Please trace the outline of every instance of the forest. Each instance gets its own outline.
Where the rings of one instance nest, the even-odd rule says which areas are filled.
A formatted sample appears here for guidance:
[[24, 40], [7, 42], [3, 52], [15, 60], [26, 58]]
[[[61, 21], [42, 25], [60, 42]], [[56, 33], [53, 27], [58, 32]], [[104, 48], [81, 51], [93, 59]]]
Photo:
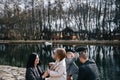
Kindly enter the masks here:
[[[41, 40], [45, 39], [43, 37], [47, 35], [48, 36], [49, 36], [48, 40], [52, 39], [52, 35], [54, 34], [60, 36], [65, 28], [69, 28], [73, 30], [72, 36], [74, 34], [80, 38], [78, 39], [85, 39], [92, 40], [90, 39], [101, 40], [116, 40], [116, 39], [120, 40], [120, 0], [0, 0], [0, 39], [3, 40]], [[81, 38], [82, 35], [84, 35], [85, 38]]]

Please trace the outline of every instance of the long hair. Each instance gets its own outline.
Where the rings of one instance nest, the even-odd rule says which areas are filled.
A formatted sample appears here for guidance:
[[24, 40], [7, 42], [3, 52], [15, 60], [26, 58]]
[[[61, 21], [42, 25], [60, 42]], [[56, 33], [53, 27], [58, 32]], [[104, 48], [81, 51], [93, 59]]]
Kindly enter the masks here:
[[[37, 55], [39, 54], [36, 53], [31, 53], [33, 54], [29, 54], [31, 55], [29, 56], [26, 68], [34, 67], [34, 63]], [[40, 62], [40, 61], [39, 60], [39, 62]]]

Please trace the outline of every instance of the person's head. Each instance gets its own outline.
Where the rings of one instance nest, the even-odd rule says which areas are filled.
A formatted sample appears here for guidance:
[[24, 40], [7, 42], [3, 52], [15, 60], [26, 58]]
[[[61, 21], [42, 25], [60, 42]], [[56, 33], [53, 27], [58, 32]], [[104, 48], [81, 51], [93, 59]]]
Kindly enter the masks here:
[[37, 53], [32, 53], [31, 55], [30, 53], [27, 64], [27, 68], [34, 67], [38, 65], [39, 63], [39, 57]]
[[81, 53], [80, 51], [79, 58], [79, 59], [81, 63], [85, 63], [88, 59], [87, 54], [86, 56], [86, 51], [84, 52], [83, 50]]
[[73, 56], [75, 56], [73, 52], [67, 52], [66, 54], [66, 58], [71, 59], [75, 57]]
[[77, 48], [76, 50], [79, 54], [79, 59], [81, 63], [85, 63], [88, 59], [86, 52], [87, 48], [81, 47]]
[[55, 52], [54, 56], [55, 60], [61, 61], [62, 60], [66, 57], [66, 52], [64, 48], [57, 48], [55, 51]]

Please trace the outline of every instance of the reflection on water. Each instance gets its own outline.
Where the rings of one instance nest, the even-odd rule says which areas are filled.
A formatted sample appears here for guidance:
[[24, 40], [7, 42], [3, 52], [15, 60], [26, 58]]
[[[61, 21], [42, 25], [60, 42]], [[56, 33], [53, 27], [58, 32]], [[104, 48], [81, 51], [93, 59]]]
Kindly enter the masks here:
[[[15, 66], [24, 67], [26, 66], [27, 58], [28, 60], [28, 55], [32, 53], [32, 52], [36, 52], [39, 53], [42, 64], [42, 67], [45, 69], [49, 68], [48, 67], [48, 63], [53, 60], [51, 56], [53, 53], [53, 49], [57, 47], [65, 47], [62, 45], [55, 45], [51, 47], [52, 46], [48, 46], [41, 44], [13, 44], [15, 45], [9, 44], [10, 45], [6, 44], [0, 44], [0, 65], [8, 65]], [[88, 50], [88, 54], [89, 58], [93, 58], [96, 62], [99, 68], [101, 80], [120, 80], [120, 46], [97, 46], [87, 45]], [[64, 46], [67, 47], [71, 47], [69, 46]], [[77, 63], [79, 66], [78, 60]]]

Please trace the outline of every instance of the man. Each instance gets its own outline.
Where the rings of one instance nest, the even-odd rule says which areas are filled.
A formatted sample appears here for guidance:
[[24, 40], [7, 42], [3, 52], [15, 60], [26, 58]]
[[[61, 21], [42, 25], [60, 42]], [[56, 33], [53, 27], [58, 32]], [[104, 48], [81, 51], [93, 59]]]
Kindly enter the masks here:
[[78, 78], [77, 80], [99, 80], [99, 72], [96, 64], [95, 61], [91, 60], [89, 60], [86, 54], [86, 48], [82, 47], [78, 47], [76, 50], [78, 53], [79, 51], [79, 56], [80, 62], [83, 64], [79, 67]]
[[78, 70], [79, 70], [77, 65], [76, 65], [75, 61], [77, 58], [77, 54], [75, 53], [76, 52], [71, 49], [66, 49], [67, 54], [66, 57], [66, 64], [67, 76], [67, 80], [75, 80], [77, 73], [78, 75]]

